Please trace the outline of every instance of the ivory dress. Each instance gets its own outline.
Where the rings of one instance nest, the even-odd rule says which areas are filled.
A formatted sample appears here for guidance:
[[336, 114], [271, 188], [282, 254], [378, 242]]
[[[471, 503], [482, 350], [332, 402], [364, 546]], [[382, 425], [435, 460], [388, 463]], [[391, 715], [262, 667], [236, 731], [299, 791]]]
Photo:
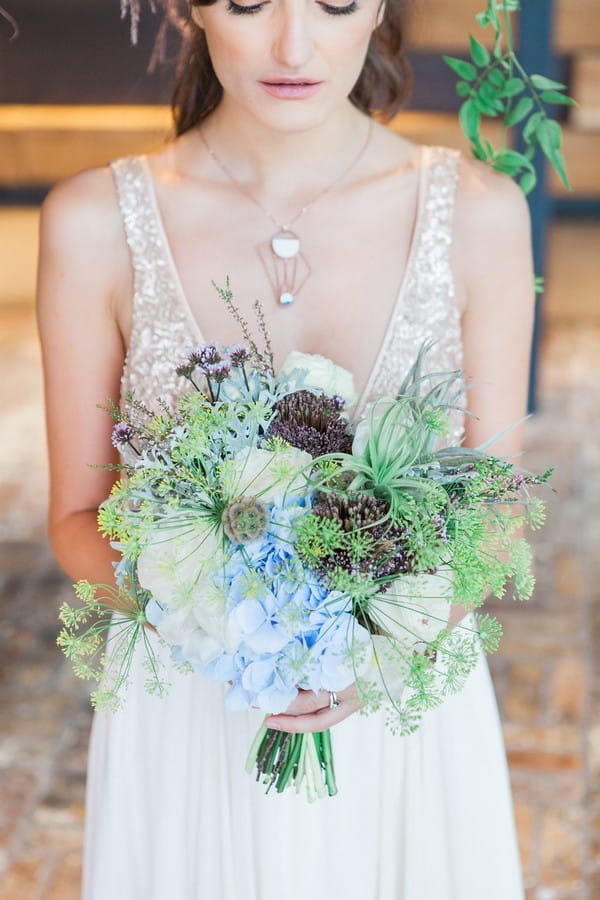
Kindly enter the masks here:
[[[332, 897], [357, 900], [522, 900], [523, 892], [504, 747], [495, 698], [486, 661], [482, 656], [463, 691], [426, 716], [419, 731], [407, 738], [393, 736], [385, 726], [383, 714], [350, 716], [332, 730], [339, 795], [309, 804], [303, 793], [268, 794], [243, 770], [248, 749], [263, 716], [259, 711], [233, 712], [225, 708], [223, 687], [199, 676], [172, 673], [170, 693], [162, 700], [146, 693], [140, 655], [134, 665], [132, 683], [122, 712], [95, 714], [90, 742], [83, 900], [302, 900]], [[417, 215], [406, 269], [384, 340], [360, 404], [396, 388], [425, 336], [437, 341], [428, 363], [433, 371], [449, 371], [461, 366], [461, 336], [449, 258], [458, 154], [445, 148], [424, 148], [421, 157]], [[172, 369], [187, 348], [203, 339], [183, 293], [158, 208], [152, 176], [145, 156], [132, 156], [111, 162], [135, 275], [133, 327], [122, 379], [123, 396], [131, 387], [150, 406], [158, 395], [174, 399], [186, 387]], [[455, 422], [455, 438], [460, 439], [462, 422]]]

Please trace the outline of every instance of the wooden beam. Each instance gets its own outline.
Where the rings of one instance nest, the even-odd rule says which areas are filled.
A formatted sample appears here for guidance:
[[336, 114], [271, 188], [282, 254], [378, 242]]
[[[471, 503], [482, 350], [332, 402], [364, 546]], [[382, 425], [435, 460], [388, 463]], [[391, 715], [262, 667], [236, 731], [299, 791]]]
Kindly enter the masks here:
[[[468, 47], [468, 34], [472, 33], [483, 42], [489, 41], [490, 28], [482, 29], [476, 24], [475, 15], [486, 8], [485, 0], [415, 0], [407, 5], [405, 28], [408, 46], [421, 51], [442, 52], [464, 52]], [[600, 48], [600, 0], [556, 0], [552, 31], [554, 49], [561, 53], [570, 53], [577, 49]], [[531, 0], [521, 0], [525, 4]]]
[[570, 120], [575, 127], [580, 130], [600, 130], [600, 51], [583, 51], [575, 54], [573, 61], [571, 93], [579, 104], [570, 110]]
[[[170, 112], [165, 106], [32, 106], [0, 105], [0, 187], [15, 188], [50, 184], [85, 168], [102, 165], [117, 157], [149, 151], [165, 143], [170, 127]], [[568, 169], [576, 195], [600, 195], [600, 170], [596, 161], [600, 158], [600, 132], [584, 132], [568, 127], [565, 131], [565, 152]], [[455, 114], [407, 111], [399, 114], [391, 123], [391, 127], [417, 142], [455, 147], [469, 153], [468, 143], [461, 131]], [[499, 138], [498, 124], [491, 122], [485, 132], [494, 143]], [[553, 194], [562, 196], [566, 193], [551, 173], [550, 183]]]
[[170, 116], [168, 108], [163, 106], [58, 106], [0, 104], [0, 186], [13, 187], [52, 183], [85, 168], [102, 165], [119, 156], [144, 152], [164, 143], [170, 128]]

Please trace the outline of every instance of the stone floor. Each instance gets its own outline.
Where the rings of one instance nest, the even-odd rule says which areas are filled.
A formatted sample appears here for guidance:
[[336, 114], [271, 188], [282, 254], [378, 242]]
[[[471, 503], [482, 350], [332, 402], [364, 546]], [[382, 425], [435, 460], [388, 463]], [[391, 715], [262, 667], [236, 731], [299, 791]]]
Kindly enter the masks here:
[[[490, 660], [502, 712], [511, 773], [528, 900], [600, 900], [600, 590], [600, 395], [600, 330], [565, 327], [552, 329], [543, 348], [541, 410], [528, 426], [529, 466], [537, 471], [556, 464], [555, 493], [548, 497], [549, 526], [534, 536], [538, 581], [535, 599], [524, 605], [497, 605], [506, 631], [500, 652]], [[44, 537], [46, 487], [39, 357], [32, 314], [27, 306], [0, 307], [0, 586], [0, 894], [4, 900], [74, 900], [79, 896], [86, 755], [90, 713], [85, 686], [76, 680], [55, 645], [57, 606], [70, 592], [70, 584], [57, 570]]]

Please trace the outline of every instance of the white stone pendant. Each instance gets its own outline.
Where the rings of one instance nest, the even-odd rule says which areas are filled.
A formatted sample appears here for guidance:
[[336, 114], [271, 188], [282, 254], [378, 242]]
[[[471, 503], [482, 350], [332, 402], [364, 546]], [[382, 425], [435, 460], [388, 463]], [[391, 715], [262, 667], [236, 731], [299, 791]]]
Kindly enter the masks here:
[[274, 235], [271, 239], [271, 247], [274, 254], [281, 259], [291, 259], [299, 254], [300, 250], [300, 240], [298, 236], [292, 232], [283, 231]]
[[270, 280], [278, 306], [288, 307], [294, 304], [302, 287], [311, 273], [311, 269], [301, 249], [301, 241], [296, 233], [283, 229], [255, 248]]

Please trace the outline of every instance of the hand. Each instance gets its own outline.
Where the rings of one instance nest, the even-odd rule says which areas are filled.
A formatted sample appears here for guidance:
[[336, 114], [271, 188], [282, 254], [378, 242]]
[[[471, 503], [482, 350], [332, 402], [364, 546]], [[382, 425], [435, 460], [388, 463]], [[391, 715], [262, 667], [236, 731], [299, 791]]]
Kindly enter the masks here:
[[354, 682], [341, 691], [336, 692], [341, 704], [333, 709], [329, 709], [330, 695], [329, 691], [321, 691], [316, 695], [313, 691], [300, 689], [298, 695], [288, 708], [285, 713], [269, 716], [264, 721], [265, 727], [292, 733], [303, 733], [324, 731], [343, 720], [358, 710], [363, 705]]

